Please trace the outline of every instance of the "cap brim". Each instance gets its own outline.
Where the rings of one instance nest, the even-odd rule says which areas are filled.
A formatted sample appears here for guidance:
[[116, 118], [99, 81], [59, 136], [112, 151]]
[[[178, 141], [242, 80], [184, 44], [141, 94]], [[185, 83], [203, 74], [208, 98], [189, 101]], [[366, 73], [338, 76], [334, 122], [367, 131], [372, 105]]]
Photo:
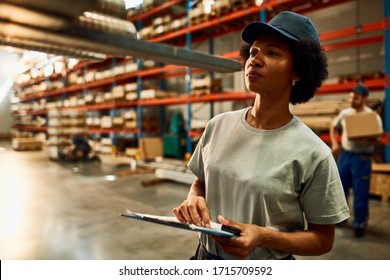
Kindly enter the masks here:
[[243, 29], [241, 36], [244, 41], [250, 44], [252, 44], [259, 36], [267, 33], [274, 32], [278, 33], [289, 39], [297, 41], [299, 41], [299, 39], [292, 35], [280, 29], [262, 22], [253, 22], [249, 24]]

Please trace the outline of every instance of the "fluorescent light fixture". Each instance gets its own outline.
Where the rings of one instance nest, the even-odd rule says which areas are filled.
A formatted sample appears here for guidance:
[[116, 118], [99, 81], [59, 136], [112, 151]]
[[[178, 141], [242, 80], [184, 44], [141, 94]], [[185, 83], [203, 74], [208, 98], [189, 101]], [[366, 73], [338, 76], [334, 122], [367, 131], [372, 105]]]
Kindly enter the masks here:
[[126, 9], [134, 8], [142, 4], [143, 4], [143, 0], [124, 0]]

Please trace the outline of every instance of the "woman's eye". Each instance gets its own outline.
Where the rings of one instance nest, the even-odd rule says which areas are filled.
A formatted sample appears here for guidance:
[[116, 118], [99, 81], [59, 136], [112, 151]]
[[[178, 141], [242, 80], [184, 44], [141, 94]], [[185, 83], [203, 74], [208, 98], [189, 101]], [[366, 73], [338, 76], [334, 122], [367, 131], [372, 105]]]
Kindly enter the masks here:
[[273, 57], [278, 56], [278, 53], [275, 51], [268, 51], [268, 55]]

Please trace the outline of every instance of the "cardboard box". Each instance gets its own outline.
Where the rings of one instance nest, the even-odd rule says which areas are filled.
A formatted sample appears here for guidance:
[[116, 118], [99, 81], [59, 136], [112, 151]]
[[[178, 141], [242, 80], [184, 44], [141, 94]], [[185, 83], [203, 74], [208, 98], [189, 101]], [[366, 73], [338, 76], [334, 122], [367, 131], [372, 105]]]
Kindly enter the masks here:
[[347, 134], [349, 139], [359, 138], [364, 137], [376, 137], [380, 136], [383, 132], [378, 123], [375, 111], [370, 113], [360, 113], [345, 117]]

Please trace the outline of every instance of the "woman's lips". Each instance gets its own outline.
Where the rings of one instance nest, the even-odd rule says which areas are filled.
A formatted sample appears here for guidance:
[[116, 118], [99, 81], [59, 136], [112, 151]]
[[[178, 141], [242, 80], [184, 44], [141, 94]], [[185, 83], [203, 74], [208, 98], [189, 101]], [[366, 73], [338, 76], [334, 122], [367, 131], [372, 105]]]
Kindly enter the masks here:
[[262, 76], [261, 74], [255, 71], [250, 71], [247, 75], [248, 78], [250, 79], [254, 79], [261, 78]]

